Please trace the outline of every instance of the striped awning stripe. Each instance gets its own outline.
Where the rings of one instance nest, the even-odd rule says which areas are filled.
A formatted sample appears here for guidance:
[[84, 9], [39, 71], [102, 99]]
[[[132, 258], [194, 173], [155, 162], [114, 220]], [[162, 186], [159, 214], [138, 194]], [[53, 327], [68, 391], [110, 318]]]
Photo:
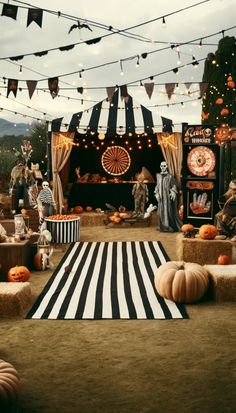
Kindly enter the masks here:
[[158, 132], [173, 132], [173, 124], [171, 119], [159, 115], [156, 110], [152, 111], [140, 104], [136, 104], [133, 99], [132, 96], [128, 95], [127, 99], [121, 100], [119, 93], [119, 89], [117, 89], [112, 98], [111, 102], [106, 99], [99, 102], [90, 109], [75, 113], [72, 116], [69, 123], [65, 123], [64, 117], [52, 120], [52, 132], [59, 132], [66, 124], [66, 130], [71, 131], [78, 131], [78, 133], [83, 134], [89, 132], [102, 133], [112, 135], [116, 134], [121, 135], [132, 133], [141, 134], [146, 132], [146, 133], [150, 134]]

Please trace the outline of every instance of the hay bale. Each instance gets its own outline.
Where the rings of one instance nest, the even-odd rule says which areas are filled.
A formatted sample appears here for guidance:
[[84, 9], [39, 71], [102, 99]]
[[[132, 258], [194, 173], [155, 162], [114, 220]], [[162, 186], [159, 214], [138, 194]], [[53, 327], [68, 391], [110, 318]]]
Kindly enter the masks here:
[[32, 300], [32, 296], [30, 284], [29, 282], [19, 283], [4, 282], [0, 282], [0, 317], [8, 317], [23, 316], [30, 305]]
[[228, 255], [232, 261], [232, 245], [231, 241], [227, 240], [204, 240], [200, 238], [184, 238], [182, 234], [177, 234], [177, 254], [178, 260], [182, 261], [189, 262], [197, 263], [201, 265], [210, 264], [217, 264], [217, 259], [220, 254]]
[[206, 268], [209, 274], [210, 284], [210, 290], [212, 291], [215, 301], [219, 302], [232, 301], [236, 302], [236, 265], [205, 265], [204, 268]]

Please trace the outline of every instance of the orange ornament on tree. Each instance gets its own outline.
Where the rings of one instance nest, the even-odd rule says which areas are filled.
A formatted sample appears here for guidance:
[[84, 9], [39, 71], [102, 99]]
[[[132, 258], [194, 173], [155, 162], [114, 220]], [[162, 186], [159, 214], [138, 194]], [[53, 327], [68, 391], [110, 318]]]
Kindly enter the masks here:
[[220, 113], [222, 117], [223, 116], [227, 116], [229, 114], [229, 110], [227, 108], [223, 108]]
[[201, 117], [203, 120], [207, 120], [208, 119], [210, 114], [209, 113], [205, 114], [204, 112], [201, 113]]
[[233, 80], [232, 76], [228, 76], [227, 81], [227, 86], [230, 88], [234, 88], [235, 86], [235, 82]]
[[216, 104], [219, 105], [221, 105], [223, 103], [223, 99], [221, 98], [217, 98], [216, 100]]

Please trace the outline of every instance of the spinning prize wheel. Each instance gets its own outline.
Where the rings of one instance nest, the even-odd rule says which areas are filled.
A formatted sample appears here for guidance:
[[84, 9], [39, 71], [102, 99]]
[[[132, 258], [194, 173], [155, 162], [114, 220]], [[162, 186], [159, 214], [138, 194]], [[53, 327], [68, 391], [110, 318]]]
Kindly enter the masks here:
[[129, 169], [131, 162], [131, 160], [129, 154], [126, 149], [120, 146], [114, 146], [106, 149], [106, 150], [103, 154], [101, 159], [102, 165], [105, 171], [111, 175], [117, 176], [120, 175], [124, 174]]
[[205, 176], [210, 172], [214, 171], [216, 161], [214, 152], [209, 148], [205, 146], [197, 146], [190, 151], [187, 158], [187, 164], [189, 169], [192, 174], [199, 176]]

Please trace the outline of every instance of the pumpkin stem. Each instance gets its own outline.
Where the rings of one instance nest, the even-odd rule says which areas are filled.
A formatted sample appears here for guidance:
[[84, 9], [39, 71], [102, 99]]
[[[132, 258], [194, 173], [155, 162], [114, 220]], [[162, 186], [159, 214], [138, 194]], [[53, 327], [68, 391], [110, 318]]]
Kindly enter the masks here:
[[178, 270], [184, 270], [184, 265], [180, 265], [178, 268]]

